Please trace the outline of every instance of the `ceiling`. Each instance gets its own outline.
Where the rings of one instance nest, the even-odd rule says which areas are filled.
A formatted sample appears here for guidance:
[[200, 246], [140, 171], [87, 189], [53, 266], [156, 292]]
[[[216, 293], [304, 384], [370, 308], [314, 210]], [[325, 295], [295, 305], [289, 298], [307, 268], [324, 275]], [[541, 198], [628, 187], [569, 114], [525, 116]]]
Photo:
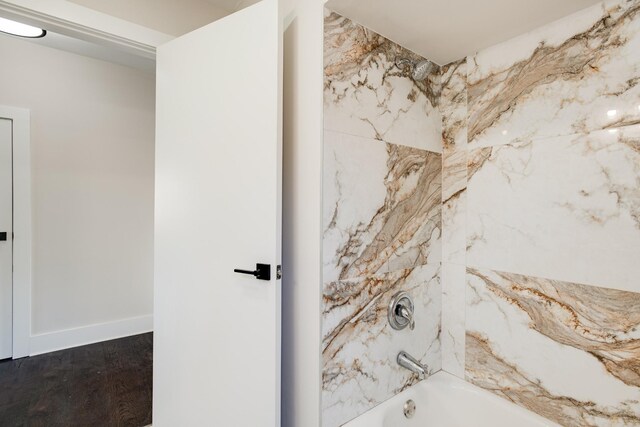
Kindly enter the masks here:
[[599, 2], [599, 0], [405, 0], [398, 1], [388, 0], [330, 0], [326, 3], [328, 8], [365, 26], [401, 45], [439, 64], [444, 65], [472, 53], [529, 31]]
[[[112, 47], [86, 41], [60, 34], [52, 31], [48, 31], [45, 37], [33, 39], [25, 38], [16, 38], [21, 41], [28, 42], [77, 54], [87, 56], [92, 58], [110, 62], [135, 68], [151, 73], [155, 73], [155, 60], [147, 58]], [[9, 35], [0, 33], [0, 37], [14, 38], [16, 37]]]
[[217, 7], [219, 7], [228, 11], [231, 12], [237, 11], [255, 3], [256, 3], [260, 0], [204, 0], [207, 2]]
[[238, 0], [109, 0], [66, 0], [72, 3], [158, 31], [173, 36], [180, 36], [216, 20], [235, 11], [222, 6], [224, 2], [230, 4], [240, 2]]

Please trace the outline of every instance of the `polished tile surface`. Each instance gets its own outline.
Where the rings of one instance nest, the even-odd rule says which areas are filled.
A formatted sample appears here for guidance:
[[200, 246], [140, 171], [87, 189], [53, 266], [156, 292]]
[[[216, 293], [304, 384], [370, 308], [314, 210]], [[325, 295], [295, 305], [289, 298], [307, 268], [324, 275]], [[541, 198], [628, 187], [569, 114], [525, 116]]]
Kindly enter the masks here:
[[[640, 426], [640, 337], [638, 333], [640, 254], [640, 0], [608, 0], [583, 11], [440, 68], [440, 73], [418, 83], [394, 64], [397, 57], [413, 55], [367, 29], [332, 13], [326, 16], [325, 60], [324, 295], [323, 318], [323, 413], [326, 426], [338, 425], [389, 397], [412, 381], [394, 373], [389, 358], [397, 346], [417, 345], [415, 339], [386, 333], [383, 301], [397, 288], [420, 292], [441, 288], [439, 322], [432, 319], [421, 334], [437, 353], [423, 347], [410, 348], [435, 365], [566, 426]], [[424, 300], [430, 317], [436, 312], [434, 295]], [[440, 190], [438, 204], [430, 195]], [[431, 339], [438, 323], [437, 340]]]
[[442, 193], [443, 211], [443, 262], [448, 262], [464, 264], [466, 255], [466, 208], [467, 166], [467, 99], [466, 80], [467, 68], [466, 59], [442, 67], [440, 109], [442, 113], [443, 175]]
[[325, 131], [324, 146], [324, 239], [323, 243], [324, 281], [358, 278], [441, 261], [441, 154], [427, 151], [329, 131]]
[[640, 4], [635, 0], [602, 3], [525, 35], [490, 48], [470, 57], [468, 63], [469, 143], [475, 148], [600, 130], [640, 123], [640, 18]]
[[612, 0], [442, 67], [440, 108], [443, 122], [442, 295], [442, 368], [566, 426], [640, 426], [640, 340], [637, 317], [640, 294], [640, 139], [640, 2]]
[[[441, 368], [440, 336], [441, 327], [442, 189], [441, 114], [438, 108], [438, 68], [423, 81], [413, 81], [410, 71], [395, 64], [401, 58], [423, 59], [340, 15], [327, 12], [325, 20], [325, 116], [323, 186], [323, 238], [322, 375], [322, 424], [326, 427], [339, 426], [396, 394], [416, 381], [415, 375], [397, 365], [396, 356], [402, 349], [419, 359], [434, 373]], [[400, 291], [408, 291], [415, 302], [415, 330], [394, 331], [387, 321], [387, 307], [393, 295]]]
[[324, 59], [325, 86], [324, 91], [324, 125], [326, 129], [388, 142], [440, 152], [441, 119], [437, 106], [439, 75], [437, 69], [425, 80], [417, 81], [412, 79], [408, 70], [397, 66], [395, 61], [405, 58], [418, 61], [423, 58], [356, 23], [335, 13], [326, 11], [325, 20]]
[[465, 273], [465, 265], [448, 263], [443, 262], [441, 279], [442, 283], [442, 331], [441, 335], [442, 357], [442, 369], [460, 378], [464, 378], [465, 373], [465, 336], [466, 332], [465, 325], [465, 298], [466, 294]]
[[472, 150], [469, 154], [468, 213], [468, 265], [595, 285], [603, 285], [626, 290], [640, 292], [640, 264], [638, 260], [640, 247], [640, 126], [630, 126], [613, 133], [606, 130], [582, 135], [572, 135]]
[[[324, 426], [338, 426], [398, 393], [418, 380], [415, 375], [397, 365], [396, 356], [403, 349], [429, 367], [430, 372], [437, 372], [440, 368], [440, 323], [441, 289], [439, 275], [439, 264], [429, 264], [410, 269], [404, 269], [364, 279], [347, 280], [327, 283], [324, 289], [323, 305], [322, 382], [322, 401], [323, 409], [322, 422]], [[412, 297], [416, 307], [415, 318], [416, 325], [413, 331], [407, 329], [396, 331], [390, 327], [387, 320], [387, 307], [393, 295], [400, 291], [407, 291]]]
[[[429, 365], [434, 372], [440, 369], [440, 343], [441, 289], [440, 285], [441, 173], [441, 154], [334, 132], [325, 131], [324, 219], [323, 356], [323, 426], [335, 426], [347, 421], [392, 396], [416, 380], [396, 365], [395, 357], [400, 350], [405, 350]], [[410, 291], [416, 305], [416, 330], [393, 331], [387, 323], [387, 306], [392, 296], [402, 290]]]
[[494, 271], [469, 268], [467, 274], [468, 287], [467, 298], [466, 375], [468, 380], [565, 426], [623, 426], [640, 425], [640, 294], [636, 293]]

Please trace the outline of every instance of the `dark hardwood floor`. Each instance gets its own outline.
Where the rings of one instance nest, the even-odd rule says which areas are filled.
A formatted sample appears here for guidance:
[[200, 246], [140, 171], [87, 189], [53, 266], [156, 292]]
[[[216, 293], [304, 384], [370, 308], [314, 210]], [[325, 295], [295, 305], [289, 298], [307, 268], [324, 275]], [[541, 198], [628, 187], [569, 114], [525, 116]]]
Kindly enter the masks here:
[[152, 333], [139, 335], [15, 360], [0, 361], [0, 427], [47, 427], [104, 426], [139, 427], [151, 424], [152, 383]]

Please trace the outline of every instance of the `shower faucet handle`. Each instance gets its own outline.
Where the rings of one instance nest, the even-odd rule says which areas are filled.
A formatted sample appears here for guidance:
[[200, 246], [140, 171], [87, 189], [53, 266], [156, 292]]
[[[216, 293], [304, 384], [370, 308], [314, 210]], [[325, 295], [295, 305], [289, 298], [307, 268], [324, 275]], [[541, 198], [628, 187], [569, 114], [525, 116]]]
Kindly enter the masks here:
[[414, 312], [414, 306], [412, 298], [407, 292], [402, 291], [395, 294], [390, 301], [388, 308], [388, 320], [391, 327], [396, 330], [401, 330], [409, 326], [409, 330], [413, 330], [415, 327]]
[[409, 322], [409, 328], [410, 330], [414, 330], [415, 326], [415, 322], [413, 314], [405, 305], [399, 304], [396, 309], [396, 314]]

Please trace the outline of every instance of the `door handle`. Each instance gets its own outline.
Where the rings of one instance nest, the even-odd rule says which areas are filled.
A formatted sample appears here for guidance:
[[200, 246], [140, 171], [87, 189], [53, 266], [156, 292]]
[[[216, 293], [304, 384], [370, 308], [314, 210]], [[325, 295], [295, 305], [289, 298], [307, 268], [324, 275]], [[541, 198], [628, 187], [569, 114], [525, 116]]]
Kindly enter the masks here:
[[238, 273], [245, 274], [253, 275], [256, 279], [261, 280], [267, 280], [267, 281], [271, 279], [271, 268], [270, 264], [266, 264], [256, 263], [256, 270], [253, 271], [240, 269], [234, 269], [234, 272]]
[[6, 241], [7, 239], [7, 232], [0, 232], [0, 241]]

